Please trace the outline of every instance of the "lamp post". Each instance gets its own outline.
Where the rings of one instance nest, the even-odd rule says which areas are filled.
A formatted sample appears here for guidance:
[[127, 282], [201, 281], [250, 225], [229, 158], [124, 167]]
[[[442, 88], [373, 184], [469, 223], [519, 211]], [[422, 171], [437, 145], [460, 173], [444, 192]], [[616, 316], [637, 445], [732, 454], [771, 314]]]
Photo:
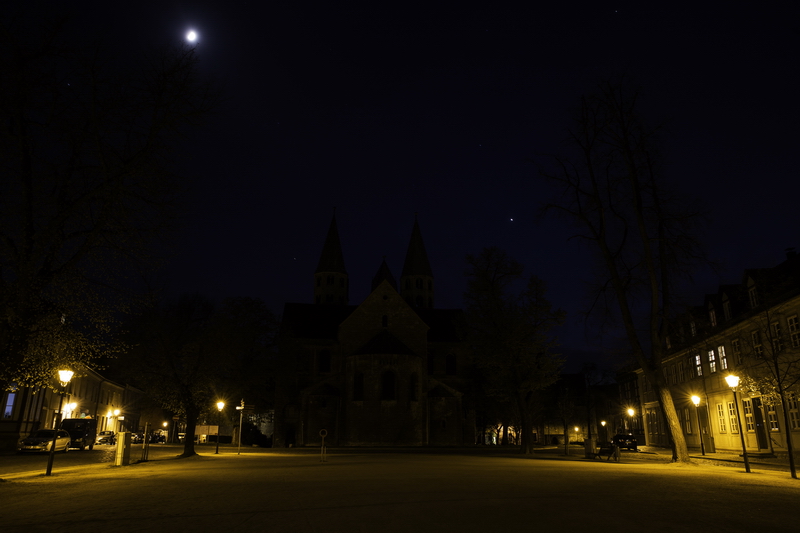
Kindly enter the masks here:
[[51, 475], [55, 452], [57, 437], [62, 415], [61, 411], [64, 398], [66, 392], [65, 390], [74, 373], [70, 370], [60, 370], [58, 371], [61, 388], [58, 414], [54, 422], [53, 435], [45, 476], [50, 476]]
[[728, 384], [731, 388], [733, 392], [737, 420], [743, 453], [743, 456], [746, 472], [750, 474], [750, 468], [744, 436], [744, 427], [742, 426], [736, 391], [739, 381], [739, 377], [735, 375], [728, 375], [725, 379]]
[[[217, 432], [216, 445], [216, 449], [215, 454], [219, 454], [219, 417], [218, 419]], [[216, 404], [220, 415], [225, 405], [223, 401], [220, 401]]]
[[164, 437], [164, 443], [166, 444], [168, 440], [167, 437], [169, 434], [168, 426], [168, 422], [166, 421], [165, 420], [162, 424], [164, 429], [167, 433], [167, 436], [164, 436], [162, 431], [162, 437]]
[[240, 412], [240, 421], [238, 437], [238, 446], [237, 455], [240, 455], [241, 444], [242, 438], [242, 420], [243, 412], [245, 407], [245, 403], [242, 398], [240, 405], [235, 408]]
[[702, 455], [705, 455], [705, 451], [703, 437], [702, 428], [699, 413], [699, 405], [701, 400], [698, 395], [691, 396], [691, 400], [695, 406], [696, 410], [696, 414], [698, 427], [698, 432], [700, 440], [701, 452]]
[[633, 418], [635, 414], [635, 413], [634, 409], [628, 407], [627, 412], [629, 419], [629, 434], [633, 434]]

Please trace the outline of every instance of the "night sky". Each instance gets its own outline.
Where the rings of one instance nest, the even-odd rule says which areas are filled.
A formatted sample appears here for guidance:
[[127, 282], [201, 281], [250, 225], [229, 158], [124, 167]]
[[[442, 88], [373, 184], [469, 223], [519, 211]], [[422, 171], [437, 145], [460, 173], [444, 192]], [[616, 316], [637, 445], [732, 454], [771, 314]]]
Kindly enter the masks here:
[[668, 177], [702, 202], [711, 222], [706, 238], [710, 256], [724, 265], [722, 273], [702, 272], [697, 276], [694, 305], [721, 283], [739, 282], [744, 268], [774, 266], [783, 260], [785, 247], [799, 246], [797, 164], [800, 81], [797, 63], [799, 7], [795, 4], [729, 3], [713, 8], [654, 2], [514, 2], [509, 8], [495, 2], [422, 5], [380, 2], [358, 9], [334, 2], [164, 2], [153, 3], [81, 3], [75, 20], [86, 34], [103, 34], [128, 54], [166, 42], [180, 43], [188, 30], [195, 29], [202, 72], [217, 79], [225, 99], [207, 126], [176, 159], [176, 167], [193, 180], [190, 208], [175, 239], [173, 261], [163, 275], [173, 293], [198, 291], [213, 297], [248, 296], [262, 298], [278, 313], [286, 301], [312, 302], [312, 278], [334, 207], [351, 284], [350, 303], [362, 301], [384, 256], [398, 279], [414, 219], [417, 214], [436, 280], [436, 307], [461, 307], [466, 255], [497, 244], [549, 284], [549, 298], [571, 316], [560, 334], [564, 352], [596, 351], [613, 340], [586, 339], [578, 313], [586, 306], [583, 282], [592, 276], [586, 250], [567, 240], [571, 232], [557, 220], [536, 220], [537, 211], [549, 196], [531, 159], [557, 151], [579, 94], [590, 92], [602, 78], [624, 73], [643, 85], [645, 112], [654, 120], [668, 120]]

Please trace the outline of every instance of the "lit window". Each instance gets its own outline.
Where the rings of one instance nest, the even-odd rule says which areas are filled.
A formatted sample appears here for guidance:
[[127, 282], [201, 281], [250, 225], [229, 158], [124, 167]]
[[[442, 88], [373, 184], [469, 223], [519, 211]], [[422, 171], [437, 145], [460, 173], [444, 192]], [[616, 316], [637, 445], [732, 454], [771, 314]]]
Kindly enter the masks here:
[[715, 373], [716, 371], [716, 355], [714, 351], [715, 350], [709, 350], [708, 353], [708, 360], [710, 369], [710, 373]]
[[719, 430], [720, 433], [727, 433], [727, 427], [725, 415], [726, 415], [725, 411], [725, 407], [721, 404], [716, 404], [717, 410]]
[[766, 405], [769, 424], [770, 431], [779, 431], [779, 427], [778, 416], [774, 404], [768, 404]]
[[703, 375], [702, 368], [702, 363], [700, 354], [696, 354], [694, 357], [695, 367], [695, 374], [698, 378], [699, 377]]
[[786, 407], [788, 411], [791, 429], [794, 430], [800, 429], [800, 410], [798, 410], [798, 403], [796, 399], [788, 399]]
[[717, 347], [721, 369], [724, 370], [728, 369], [728, 364], [725, 349], [723, 345], [721, 345]]
[[787, 318], [787, 323], [789, 331], [791, 345], [794, 349], [800, 347], [800, 324], [798, 324], [798, 318], [796, 314]]
[[14, 392], [8, 392], [7, 394], [3, 412], [3, 418], [8, 419], [12, 418], [13, 414], [13, 410], [14, 406], [16, 393]]
[[734, 402], [728, 402], [728, 411], [731, 429], [731, 433], [739, 433], [738, 420], [736, 414], [736, 408]]

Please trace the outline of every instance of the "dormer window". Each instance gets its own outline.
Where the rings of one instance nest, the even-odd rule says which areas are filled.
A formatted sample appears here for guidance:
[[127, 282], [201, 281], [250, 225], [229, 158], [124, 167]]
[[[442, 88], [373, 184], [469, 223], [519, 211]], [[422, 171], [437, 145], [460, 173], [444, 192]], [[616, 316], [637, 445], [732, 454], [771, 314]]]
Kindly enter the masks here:
[[716, 327], [717, 323], [716, 311], [715, 310], [713, 306], [709, 306], [709, 317], [710, 323], [712, 327]]
[[732, 315], [731, 313], [731, 309], [730, 302], [727, 297], [727, 295], [726, 294], [723, 298], [722, 307], [723, 305], [723, 312], [724, 320], [728, 321], [730, 320]]
[[759, 304], [759, 300], [757, 291], [755, 285], [752, 285], [748, 290], [749, 303], [751, 308], [756, 308]]
[[693, 321], [691, 321], [690, 324], [690, 332], [692, 337], [696, 336], [697, 332], [696, 323]]

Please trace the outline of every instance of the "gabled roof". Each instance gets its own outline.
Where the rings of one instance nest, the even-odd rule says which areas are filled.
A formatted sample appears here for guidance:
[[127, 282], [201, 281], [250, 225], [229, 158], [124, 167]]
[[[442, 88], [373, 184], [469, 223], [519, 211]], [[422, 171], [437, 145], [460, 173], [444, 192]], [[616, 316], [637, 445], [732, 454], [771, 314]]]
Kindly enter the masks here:
[[328, 272], [347, 274], [344, 262], [338, 230], [336, 222], [335, 214], [334, 214], [324, 243], [322, 252], [315, 273]]
[[388, 281], [391, 286], [392, 286], [396, 292], [398, 289], [396, 281], [391, 272], [388, 266], [384, 256], [384, 258], [378, 271], [372, 281], [371, 290], [374, 291], [380, 284], [384, 280]]
[[433, 277], [433, 275], [417, 220], [415, 219], [414, 224], [402, 272], [402, 276], [428, 276]]

